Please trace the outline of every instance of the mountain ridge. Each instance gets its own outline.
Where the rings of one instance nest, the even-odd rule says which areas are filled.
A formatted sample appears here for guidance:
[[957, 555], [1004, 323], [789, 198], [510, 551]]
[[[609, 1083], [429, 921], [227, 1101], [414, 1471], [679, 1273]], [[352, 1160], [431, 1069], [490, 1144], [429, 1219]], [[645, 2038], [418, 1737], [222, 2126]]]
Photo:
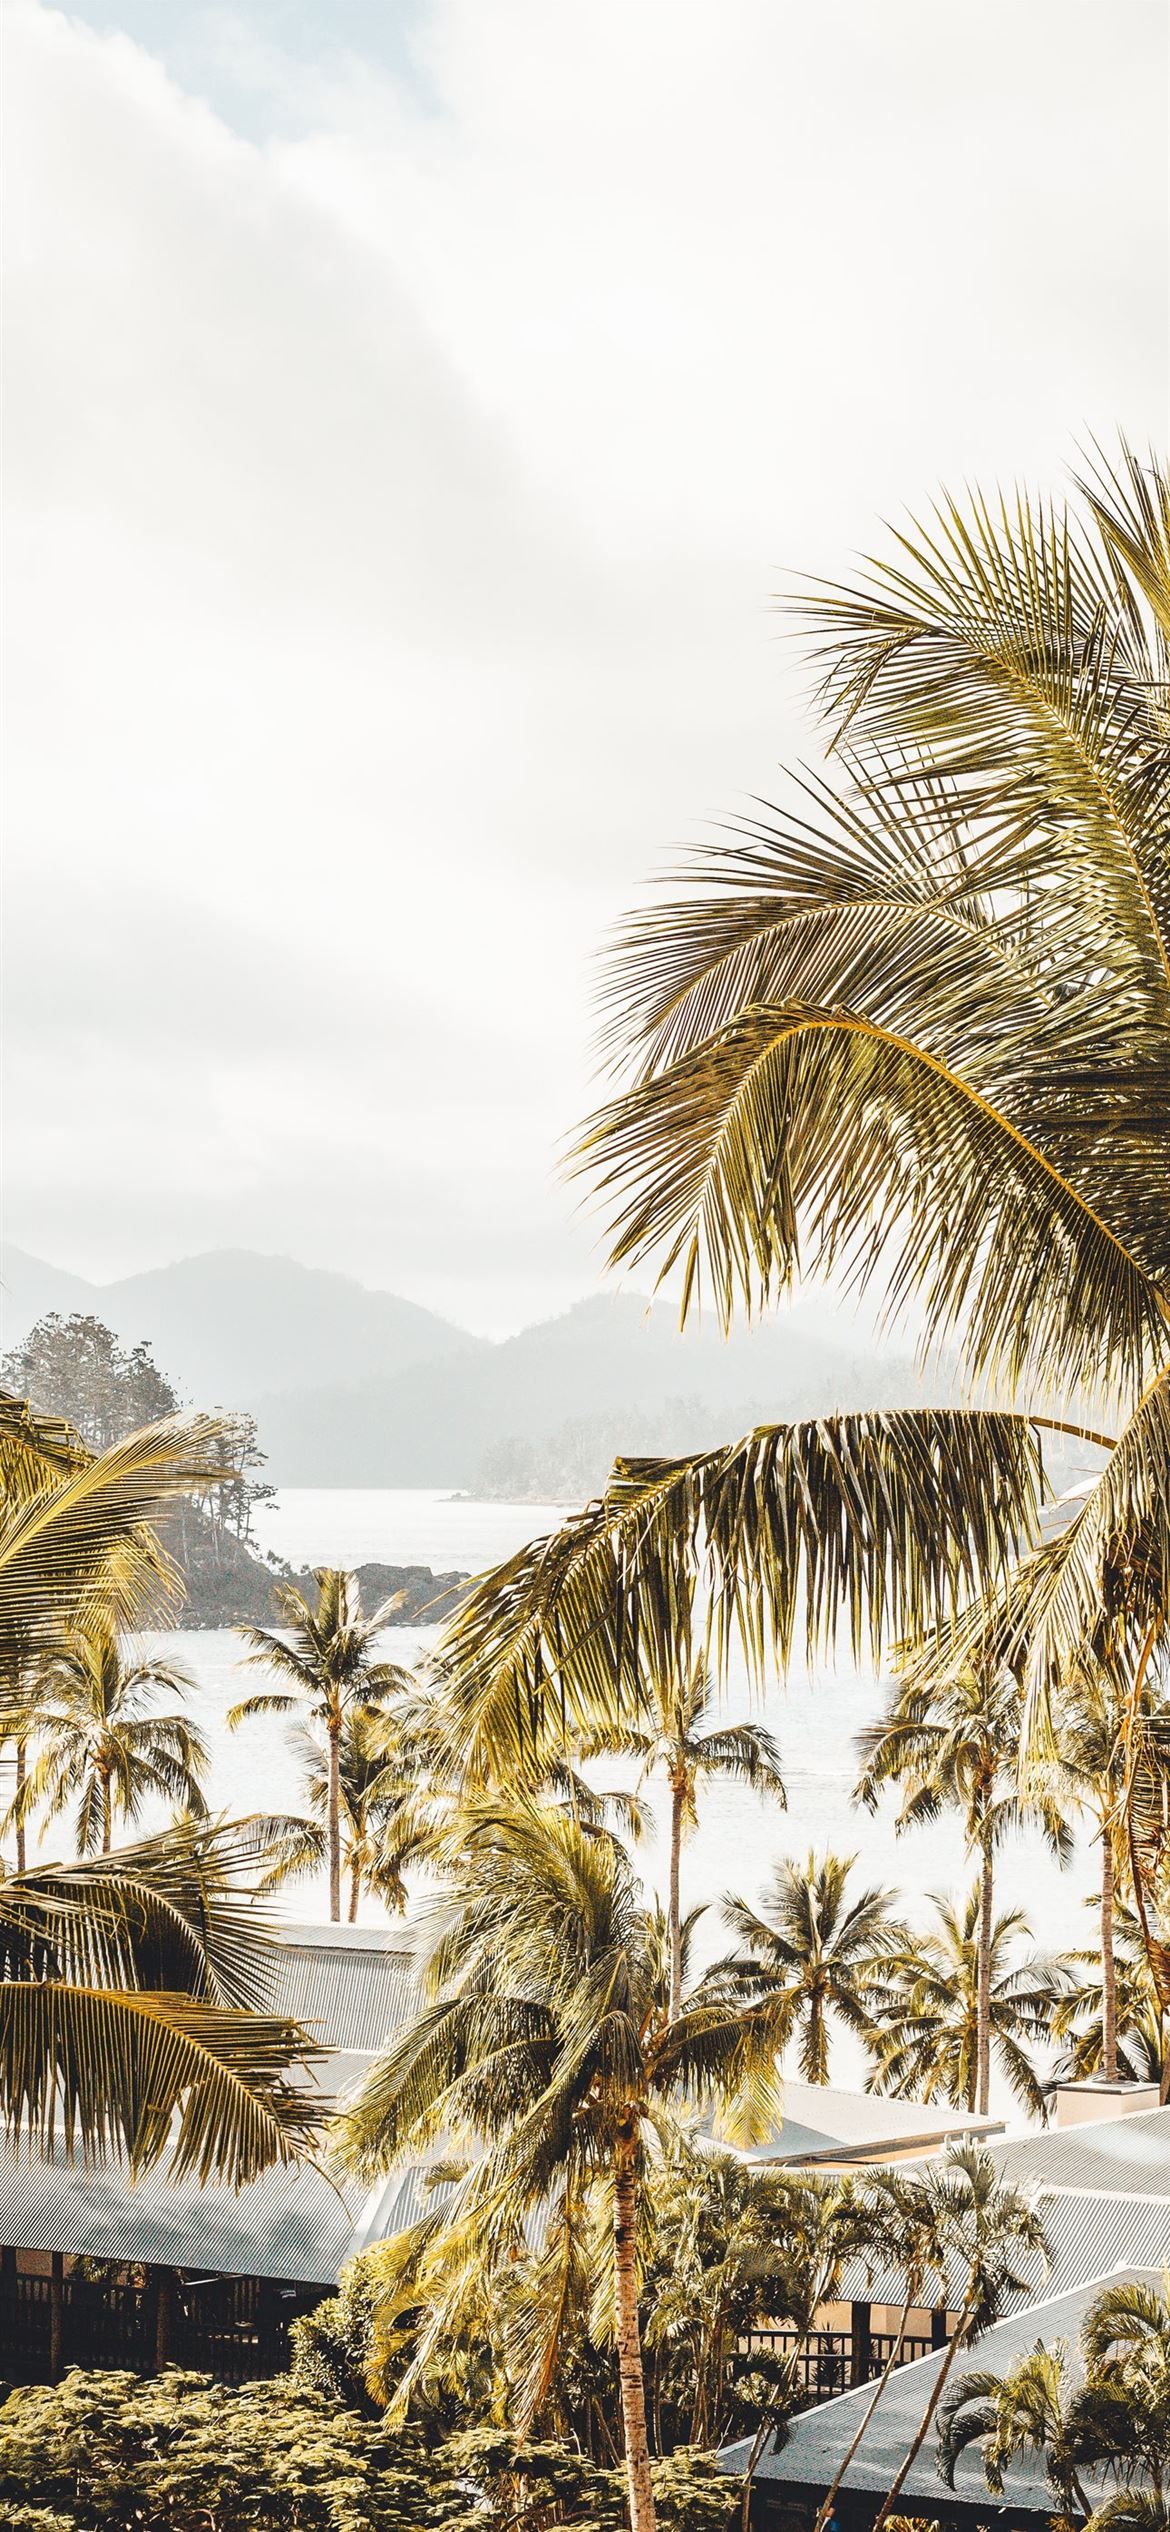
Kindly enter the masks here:
[[471, 1492], [543, 1493], [559, 1467], [566, 1472], [557, 1491], [578, 1496], [600, 1483], [615, 1452], [666, 1454], [713, 1446], [759, 1423], [830, 1410], [918, 1403], [927, 1391], [909, 1355], [880, 1350], [828, 1295], [799, 1296], [793, 1305], [727, 1337], [710, 1318], [679, 1329], [671, 1308], [630, 1292], [596, 1293], [502, 1341], [477, 1337], [419, 1306], [332, 1272], [247, 1250], [213, 1251], [101, 1287], [17, 1250], [5, 1249], [0, 1262], [10, 1317], [30, 1323], [44, 1307], [89, 1309], [107, 1321], [123, 1343], [148, 1342], [160, 1369], [197, 1404], [253, 1413], [277, 1486], [446, 1486]]

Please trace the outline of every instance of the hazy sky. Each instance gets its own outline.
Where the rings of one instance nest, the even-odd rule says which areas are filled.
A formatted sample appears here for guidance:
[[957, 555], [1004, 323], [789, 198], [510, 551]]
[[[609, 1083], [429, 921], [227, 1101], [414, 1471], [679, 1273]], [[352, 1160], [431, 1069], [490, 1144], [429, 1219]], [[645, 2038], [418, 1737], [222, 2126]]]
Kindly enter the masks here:
[[97, 0], [68, 14], [11, 0], [6, 8], [8, 680], [5, 1230], [11, 1239], [100, 1278], [215, 1244], [249, 1244], [344, 1268], [495, 1332], [563, 1303], [596, 1277], [596, 1233], [555, 1178], [556, 1144], [588, 1101], [591, 958], [603, 932], [670, 850], [816, 745], [770, 601], [789, 570], [833, 570], [942, 482], [1023, 475], [1052, 486], [1089, 432], [1163, 438], [1167, 401], [1166, 9], [1150, 0], [284, 0], [212, 8], [176, 0]]

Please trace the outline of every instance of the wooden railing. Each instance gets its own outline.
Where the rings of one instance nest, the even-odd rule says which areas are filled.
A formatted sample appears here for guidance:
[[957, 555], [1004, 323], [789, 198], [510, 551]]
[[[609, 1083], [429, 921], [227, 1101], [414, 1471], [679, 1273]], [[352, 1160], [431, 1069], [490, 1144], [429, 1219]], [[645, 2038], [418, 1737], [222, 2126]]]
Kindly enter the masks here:
[[[797, 2391], [807, 2406], [823, 2402], [850, 2388], [874, 2379], [882, 2372], [895, 2343], [895, 2335], [869, 2331], [815, 2330], [806, 2337], [789, 2326], [754, 2330], [738, 2349], [738, 2369], [748, 2372], [757, 2354], [784, 2361]], [[899, 2364], [909, 2363], [932, 2352], [938, 2338], [907, 2335], [903, 2340]]]
[[[0, 2274], [0, 2379], [10, 2383], [48, 2380], [53, 2369], [53, 2310], [55, 2293], [59, 2295], [60, 2366], [153, 2371], [158, 2353], [158, 2281], [138, 2286], [72, 2273], [60, 2280], [8, 2270]], [[165, 2352], [169, 2361], [237, 2383], [282, 2371], [288, 2363], [288, 2328], [292, 2319], [319, 2299], [311, 2289], [288, 2289], [266, 2279], [213, 2277], [175, 2280]]]

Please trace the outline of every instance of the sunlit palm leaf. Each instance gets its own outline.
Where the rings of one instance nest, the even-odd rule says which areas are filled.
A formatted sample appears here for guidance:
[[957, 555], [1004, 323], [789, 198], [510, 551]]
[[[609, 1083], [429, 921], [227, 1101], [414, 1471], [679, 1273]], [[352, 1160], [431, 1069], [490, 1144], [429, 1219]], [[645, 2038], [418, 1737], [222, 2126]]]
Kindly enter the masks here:
[[97, 1458], [88, 1458], [60, 1480], [23, 1497], [6, 1492], [0, 1512], [0, 1633], [51, 1645], [65, 1618], [96, 1615], [109, 1620], [112, 1599], [122, 1622], [130, 1625], [156, 1608], [159, 1585], [174, 1574], [158, 1549], [142, 1538], [176, 1500], [223, 1476], [223, 1465], [214, 1448], [226, 1430], [220, 1418], [174, 1416], [134, 1433]]

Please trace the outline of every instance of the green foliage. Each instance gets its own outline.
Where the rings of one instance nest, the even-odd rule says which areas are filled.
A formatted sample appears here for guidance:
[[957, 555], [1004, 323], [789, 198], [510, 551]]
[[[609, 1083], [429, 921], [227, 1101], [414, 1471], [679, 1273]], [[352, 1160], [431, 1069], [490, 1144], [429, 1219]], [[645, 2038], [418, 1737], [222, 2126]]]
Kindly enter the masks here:
[[[147, 2382], [131, 2374], [71, 2372], [57, 2385], [14, 2390], [0, 2410], [0, 2523], [16, 2532], [186, 2532], [450, 2532], [547, 2532], [560, 2523], [578, 2532], [625, 2532], [624, 2474], [591, 2465], [560, 2444], [521, 2444], [496, 2429], [478, 2428], [430, 2446], [418, 2426], [391, 2429], [287, 2377], [233, 2389], [198, 2375], [172, 2371]], [[718, 2474], [712, 2455], [686, 2453], [655, 2466], [658, 2519], [665, 2532], [724, 2532], [732, 2517], [734, 2488]]]

